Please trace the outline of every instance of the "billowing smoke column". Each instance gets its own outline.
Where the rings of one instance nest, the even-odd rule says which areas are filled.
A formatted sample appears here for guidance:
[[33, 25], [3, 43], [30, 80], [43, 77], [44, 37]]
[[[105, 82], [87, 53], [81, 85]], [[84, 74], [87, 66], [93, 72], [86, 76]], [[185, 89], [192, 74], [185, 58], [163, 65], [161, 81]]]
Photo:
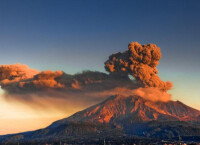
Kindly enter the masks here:
[[111, 73], [121, 73], [127, 75], [132, 75], [137, 81], [140, 84], [144, 87], [153, 87], [158, 88], [163, 91], [167, 91], [168, 90], [172, 87], [172, 83], [168, 81], [169, 82], [164, 82], [159, 78], [158, 73], [156, 67], [159, 63], [161, 56], [160, 48], [153, 44], [142, 45], [137, 42], [131, 42], [128, 46], [128, 50], [122, 53], [120, 52], [111, 55], [109, 58], [105, 63], [105, 70]]

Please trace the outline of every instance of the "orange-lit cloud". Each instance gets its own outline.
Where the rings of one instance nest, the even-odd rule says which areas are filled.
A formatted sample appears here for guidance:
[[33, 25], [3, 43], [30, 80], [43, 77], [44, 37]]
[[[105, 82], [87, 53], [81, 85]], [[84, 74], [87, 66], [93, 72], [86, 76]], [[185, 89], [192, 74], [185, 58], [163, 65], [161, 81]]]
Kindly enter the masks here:
[[[4, 83], [4, 80], [7, 79], [11, 80], [12, 76], [10, 75], [6, 78], [1, 80], [1, 85], [5, 92], [3, 96], [6, 100], [11, 102], [13, 101], [18, 102], [22, 102], [29, 105], [29, 107], [38, 108], [46, 110], [49, 110], [49, 108], [53, 108], [60, 111], [67, 112], [76, 112], [72, 110], [82, 109], [90, 106], [106, 99], [107, 95], [102, 96], [98, 95], [91, 95], [94, 93], [98, 94], [100, 92], [113, 89], [117, 87], [126, 87], [132, 89], [137, 88], [137, 84], [134, 81], [130, 80], [128, 76], [114, 75], [109, 75], [104, 73], [98, 72], [87, 71], [73, 75], [67, 74], [61, 71], [41, 71], [43, 72], [38, 72], [33, 75], [28, 75], [26, 71], [22, 75], [30, 77], [23, 77], [23, 79], [19, 79], [15, 81], [10, 81], [8, 83]], [[12, 68], [16, 65], [12, 65], [7, 68]], [[26, 66], [18, 64], [20, 67]], [[13, 69], [9, 70], [13, 72]]]
[[172, 83], [170, 82], [164, 82], [159, 78], [158, 73], [156, 67], [159, 63], [159, 58], [160, 60], [161, 56], [160, 48], [158, 47], [154, 44], [142, 45], [137, 42], [131, 42], [128, 46], [128, 50], [124, 52], [120, 52], [118, 53], [112, 54], [109, 58], [105, 63], [105, 68], [108, 72], [113, 73], [115, 72], [120, 73], [127, 75], [132, 75], [137, 81], [139, 83], [144, 87], [154, 87], [159, 88], [164, 91], [168, 90], [172, 87]]
[[[40, 72], [36, 70], [28, 68], [28, 66], [20, 64], [8, 65], [0, 65], [0, 84], [5, 92], [4, 97], [11, 102], [12, 100], [22, 102], [28, 104], [33, 107], [46, 109], [51, 108], [55, 108], [58, 110], [63, 110], [68, 111], [72, 108], [76, 108], [75, 106], [79, 106], [78, 108], [84, 108], [99, 102], [105, 99], [110, 95], [120, 94], [125, 96], [130, 95], [137, 95], [153, 101], [167, 101], [170, 99], [170, 95], [165, 92], [172, 87], [172, 82], [165, 82], [160, 79], [156, 67], [161, 57], [160, 47], [159, 49], [155, 44], [142, 45], [136, 42], [131, 42], [128, 47], [128, 50], [122, 53], [118, 53], [111, 55], [105, 63], [105, 69], [110, 72], [110, 74], [94, 71], [87, 71], [73, 75], [67, 74], [62, 71], [44, 71]], [[130, 75], [137, 80], [132, 80], [127, 76]]]
[[[129, 76], [113, 75], [109, 75], [104, 73], [98, 72], [87, 71], [73, 75], [71, 75], [67, 74], [62, 71], [41, 71], [43, 72], [36, 71], [32, 72], [32, 69], [29, 69], [26, 65], [22, 65], [19, 64], [15, 65], [5, 65], [7, 66], [2, 65], [2, 68], [6, 68], [7, 69], [1, 72], [1, 76], [2, 76], [0, 80], [1, 87], [9, 94], [15, 94], [34, 93], [42, 91], [53, 91], [51, 90], [58, 91], [63, 91], [67, 92], [74, 91], [83, 91], [88, 90], [90, 91], [110, 89], [119, 86], [125, 86], [129, 85], [130, 86], [135, 87], [136, 84], [127, 77]], [[21, 68], [26, 67], [23, 69]]]
[[63, 72], [61, 71], [54, 71], [56, 72], [50, 71], [44, 71], [42, 72], [41, 72], [33, 77], [33, 78], [29, 80], [21, 81], [19, 83], [19, 87], [21, 88], [30, 87], [34, 87], [36, 89], [55, 88], [62, 88], [65, 86], [62, 84], [55, 80], [63, 75]]
[[30, 69], [27, 65], [23, 65], [18, 63], [19, 64], [7, 65], [0, 65], [0, 78], [1, 84], [5, 84], [17, 82], [23, 80], [30, 79], [28, 78], [33, 78], [33, 76], [39, 73], [39, 71], [32, 69]]

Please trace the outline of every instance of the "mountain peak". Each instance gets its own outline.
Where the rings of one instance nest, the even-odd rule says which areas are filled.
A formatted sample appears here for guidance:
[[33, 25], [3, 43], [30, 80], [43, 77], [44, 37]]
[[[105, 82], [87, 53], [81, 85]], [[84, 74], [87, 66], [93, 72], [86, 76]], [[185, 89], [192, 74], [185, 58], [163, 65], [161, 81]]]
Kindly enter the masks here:
[[88, 108], [82, 111], [78, 112], [71, 116], [65, 119], [56, 122], [51, 125], [50, 127], [60, 124], [64, 124], [67, 122], [90, 122], [115, 124], [122, 125], [125, 123], [129, 123], [151, 121], [155, 120], [162, 121], [197, 121], [200, 114], [200, 111], [199, 111], [188, 106], [184, 104], [179, 101], [157, 102], [151, 101], [152, 100], [147, 100], [139, 96], [130, 96], [116, 95], [110, 97], [104, 101], [98, 104]]

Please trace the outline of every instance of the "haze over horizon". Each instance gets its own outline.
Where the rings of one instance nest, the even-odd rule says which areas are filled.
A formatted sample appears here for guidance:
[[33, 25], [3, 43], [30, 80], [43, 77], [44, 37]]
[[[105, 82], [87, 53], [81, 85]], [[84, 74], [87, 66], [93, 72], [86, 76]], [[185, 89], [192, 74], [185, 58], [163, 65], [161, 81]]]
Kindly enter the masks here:
[[[105, 72], [104, 63], [108, 58], [108, 56], [116, 52], [124, 52], [127, 48], [129, 43], [137, 41], [141, 44], [147, 44], [152, 43], [160, 47], [162, 53], [162, 57], [157, 67], [159, 72], [158, 76], [165, 81], [172, 81], [173, 87], [169, 92], [172, 96], [172, 100], [179, 100], [192, 107], [200, 110], [200, 91], [200, 79], [199, 75], [200, 71], [200, 48], [199, 50], [200, 42], [200, 2], [197, 0], [190, 1], [184, 0], [179, 0], [175, 1], [171, 0], [162, 1], [156, 0], [151, 2], [147, 0], [122, 1], [118, 0], [102, 1], [93, 1], [89, 0], [83, 1], [79, 0], [75, 1], [71, 0], [67, 1], [63, 0], [58, 1], [52, 0], [41, 0], [29, 1], [23, 0], [19, 1], [9, 0], [2, 0], [0, 3], [0, 45], [1, 51], [0, 64], [14, 64], [18, 63], [27, 65], [31, 68], [39, 71], [48, 70], [61, 70], [68, 74], [75, 74], [87, 70]], [[16, 132], [32, 130], [47, 126], [54, 121], [68, 116], [77, 111], [98, 101], [90, 99], [89, 104], [83, 104], [80, 100], [79, 105], [70, 110], [61, 111], [57, 110], [55, 106], [47, 110], [42, 107], [36, 110], [23, 102], [6, 100], [3, 96], [0, 99], [0, 134], [12, 133]], [[45, 107], [45, 100], [41, 100], [41, 104]]]

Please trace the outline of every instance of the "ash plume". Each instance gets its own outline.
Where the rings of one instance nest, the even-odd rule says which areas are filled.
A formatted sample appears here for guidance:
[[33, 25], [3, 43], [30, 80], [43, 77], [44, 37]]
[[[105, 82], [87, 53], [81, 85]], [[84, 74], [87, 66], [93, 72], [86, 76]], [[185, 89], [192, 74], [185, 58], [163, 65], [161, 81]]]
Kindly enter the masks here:
[[35, 75], [39, 73], [39, 71], [29, 68], [27, 65], [19, 64], [18, 62], [17, 64], [9, 65], [0, 65], [0, 79], [1, 83], [11, 83], [16, 82], [27, 79], [31, 78]]
[[128, 46], [128, 50], [124, 52], [120, 52], [110, 55], [109, 58], [105, 63], [105, 70], [111, 73], [120, 73], [126, 75], [131, 75], [136, 79], [138, 83], [142, 85], [142, 87], [147, 87], [145, 88], [152, 87], [159, 88], [160, 90], [165, 91], [169, 90], [172, 86], [172, 83], [168, 81], [169, 82], [165, 82], [160, 79], [158, 75], [158, 71], [156, 67], [159, 63], [161, 56], [160, 48], [153, 44], [142, 45], [137, 42], [131, 42]]
[[[138, 95], [148, 100], [165, 102], [170, 100], [171, 95], [166, 92], [172, 87], [172, 82], [164, 82], [159, 78], [157, 69], [156, 68], [161, 57], [160, 47], [159, 49], [155, 44], [142, 45], [137, 42], [133, 42], [129, 44], [128, 48], [125, 52], [112, 54], [105, 63], [105, 68], [110, 74], [96, 71], [85, 71], [73, 75], [60, 71], [39, 71], [32, 69], [27, 66], [22, 64], [6, 65], [0, 65], [0, 84], [5, 93], [4, 93], [3, 97], [9, 101], [19, 101], [34, 107], [54, 108], [62, 110], [73, 108], [77, 105], [83, 108], [93, 105], [103, 100], [112, 95], [120, 95], [125, 96]], [[129, 79], [129, 74], [136, 79]]]
[[[100, 93], [102, 92], [111, 90], [117, 87], [124, 87], [132, 89], [137, 88], [137, 84], [133, 81], [128, 78], [123, 76], [109, 75], [104, 73], [98, 72], [86, 71], [78, 74], [72, 75], [67, 74], [61, 71], [44, 71], [40, 72], [31, 78], [27, 79], [19, 80], [21, 81], [5, 84], [3, 88], [5, 92], [2, 97], [4, 97], [7, 101], [12, 102], [20, 102], [26, 104], [30, 107], [37, 109], [41, 108], [44, 110], [48, 110], [53, 108], [61, 112], [77, 112], [75, 111], [80, 110], [95, 104], [104, 100], [109, 96], [105, 94]], [[73, 107], [73, 111], [71, 111]]]
[[65, 92], [76, 91], [80, 92], [81, 90], [82, 92], [89, 91], [98, 91], [112, 89], [116, 87], [125, 86], [132, 86], [132, 88], [136, 86], [135, 82], [131, 81], [127, 76], [114, 75], [110, 75], [100, 72], [84, 71], [84, 72], [72, 75], [64, 73], [63, 71], [50, 71], [52, 70], [44, 71], [40, 72], [33, 69], [28, 68], [28, 66], [21, 64], [15, 64], [13, 65], [1, 65], [0, 68], [0, 84], [7, 94], [23, 94], [40, 92], [55, 91], [60, 91]]
[[59, 83], [56, 79], [60, 77], [64, 74], [62, 71], [55, 71], [55, 72], [48, 70], [50, 71], [43, 71], [34, 76], [32, 79], [24, 81], [19, 82], [19, 87], [23, 88], [27, 88], [28, 89], [30, 87], [35, 89], [39, 89], [54, 88], [63, 88], [64, 86], [63, 84]]

